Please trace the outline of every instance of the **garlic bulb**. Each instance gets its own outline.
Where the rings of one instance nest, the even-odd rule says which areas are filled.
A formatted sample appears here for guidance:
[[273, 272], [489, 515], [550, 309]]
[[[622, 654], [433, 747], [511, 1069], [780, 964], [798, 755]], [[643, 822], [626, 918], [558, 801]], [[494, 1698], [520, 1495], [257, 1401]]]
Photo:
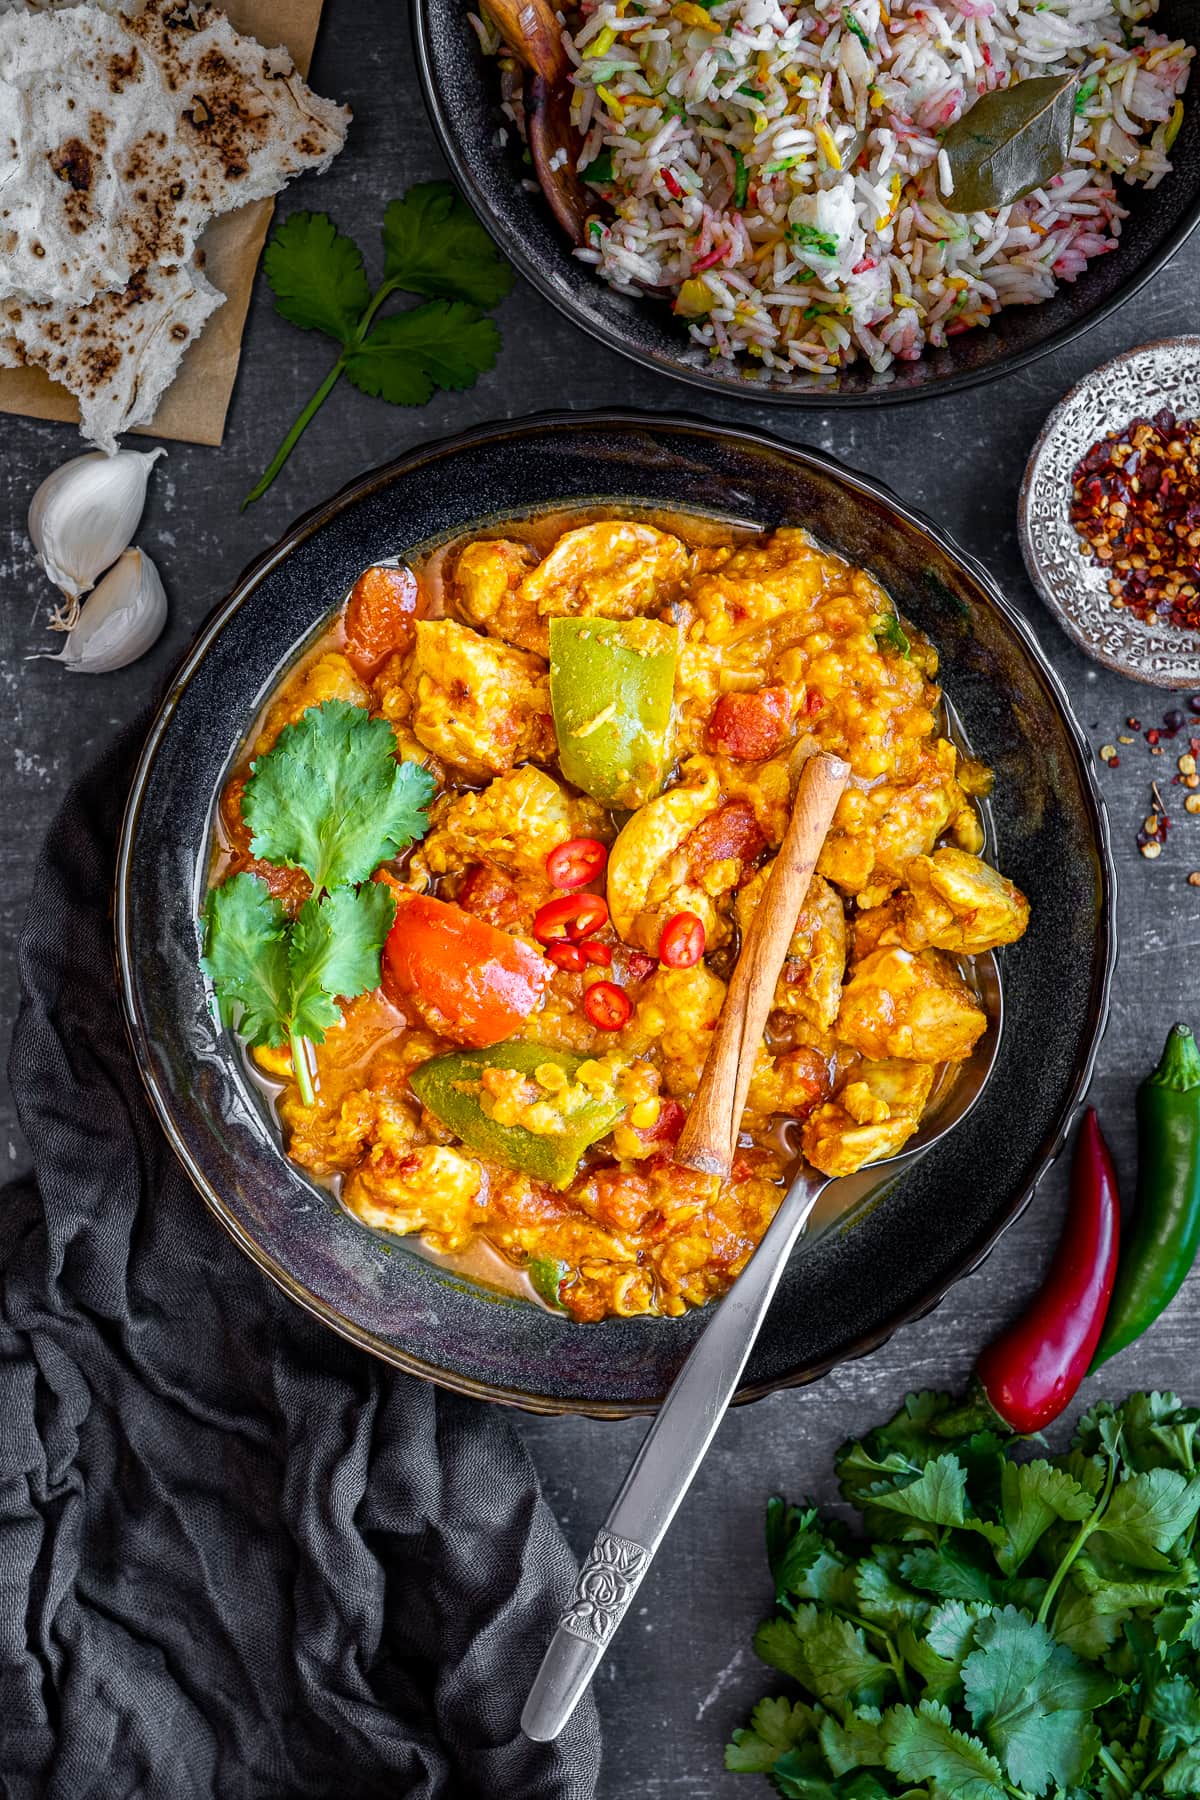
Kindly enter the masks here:
[[122, 450], [111, 456], [95, 451], [70, 460], [46, 478], [33, 496], [28, 515], [28, 531], [46, 574], [73, 602], [65, 617], [66, 629], [74, 624], [78, 601], [132, 541], [143, 511], [150, 469], [165, 451], [161, 448], [145, 453]]
[[167, 616], [167, 598], [155, 564], [146, 554], [135, 547], [124, 552], [82, 607], [60, 653], [45, 659], [61, 662], [74, 672], [103, 673], [123, 668], [148, 651], [161, 635]]

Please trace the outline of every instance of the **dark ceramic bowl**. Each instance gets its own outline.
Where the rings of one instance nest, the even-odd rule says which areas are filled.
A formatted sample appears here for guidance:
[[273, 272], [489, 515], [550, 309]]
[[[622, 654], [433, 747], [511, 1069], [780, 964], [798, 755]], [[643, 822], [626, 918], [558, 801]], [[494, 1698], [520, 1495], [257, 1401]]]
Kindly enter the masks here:
[[995, 826], [999, 865], [1031, 896], [1032, 928], [1003, 958], [1007, 1020], [997, 1069], [971, 1116], [848, 1229], [832, 1230], [794, 1257], [750, 1364], [742, 1398], [808, 1379], [883, 1342], [901, 1323], [924, 1312], [979, 1261], [1019, 1212], [1059, 1147], [1089, 1078], [1106, 1011], [1114, 947], [1108, 829], [1085, 743], [1030, 630], [972, 560], [883, 489], [821, 454], [694, 421], [621, 414], [554, 416], [490, 427], [415, 453], [365, 477], [300, 522], [240, 580], [189, 651], [146, 743], [128, 804], [117, 871], [117, 939], [124, 1000], [146, 1083], [173, 1145], [215, 1214], [270, 1278], [334, 1329], [400, 1367], [459, 1389], [546, 1411], [575, 1410], [611, 1416], [652, 1408], [663, 1396], [704, 1323], [704, 1315], [574, 1325], [524, 1302], [498, 1298], [365, 1231], [289, 1163], [246, 1075], [235, 1043], [214, 1024], [197, 961], [197, 924], [215, 799], [239, 740], [282, 670], [333, 610], [363, 566], [517, 512], [585, 502], [697, 510], [770, 527], [794, 523], [873, 573], [940, 648], [947, 687], [971, 746], [996, 767]]
[[[620, 295], [599, 279], [590, 265], [579, 262], [539, 191], [532, 194], [522, 185], [531, 175], [511, 126], [506, 147], [498, 148], [499, 106], [497, 69], [481, 52], [463, 0], [412, 0], [411, 9], [420, 75], [431, 119], [455, 176], [485, 226], [522, 274], [563, 313], [598, 339], [649, 367], [702, 388], [756, 401], [814, 407], [878, 403], [951, 392], [1015, 370], [1076, 337], [1135, 294], [1176, 251], [1200, 220], [1200, 109], [1192, 99], [1172, 151], [1173, 173], [1152, 191], [1123, 185], [1122, 202], [1130, 209], [1118, 251], [1097, 259], [1076, 284], [1062, 284], [1048, 304], [1003, 310], [987, 329], [967, 332], [912, 364], [895, 363], [883, 379], [862, 363], [844, 369], [834, 381], [799, 376], [787, 386], [772, 386], [760, 375], [719, 374], [686, 360], [687, 334], [662, 301]], [[1163, 32], [1195, 40], [1198, 14], [1193, 0], [1163, 0], [1155, 24]]]

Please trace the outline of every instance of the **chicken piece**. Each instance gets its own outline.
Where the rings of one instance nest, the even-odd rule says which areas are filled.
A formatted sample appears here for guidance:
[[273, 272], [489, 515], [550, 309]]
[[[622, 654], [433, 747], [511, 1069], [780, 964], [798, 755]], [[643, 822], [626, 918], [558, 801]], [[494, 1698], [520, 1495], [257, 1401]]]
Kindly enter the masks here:
[[742, 1122], [743, 1130], [763, 1126], [773, 1117], [803, 1118], [830, 1093], [832, 1079], [827, 1061], [810, 1047], [800, 1047], [775, 1057], [760, 1048], [752, 1075]]
[[439, 1145], [420, 1145], [407, 1150], [394, 1148], [382, 1135], [373, 1143], [365, 1160], [348, 1176], [343, 1189], [343, 1203], [367, 1226], [399, 1236], [421, 1233], [430, 1248], [441, 1253], [460, 1251], [471, 1241], [486, 1217], [487, 1183], [483, 1164], [476, 1158], [456, 1148]]
[[935, 950], [916, 954], [899, 946], [875, 950], [859, 964], [843, 991], [837, 1026], [838, 1038], [869, 1059], [896, 1058], [931, 1063], [960, 1061], [968, 1056], [987, 1025], [986, 1015], [973, 993], [946, 958]]
[[618, 520], [596, 522], [565, 532], [539, 563], [527, 546], [499, 539], [469, 545], [459, 558], [454, 579], [456, 598], [465, 615], [497, 636], [543, 656], [549, 655], [549, 619], [554, 616], [596, 615], [621, 619], [658, 611], [667, 603], [688, 568], [688, 553], [679, 539], [645, 524]]
[[431, 806], [431, 830], [412, 859], [412, 866], [436, 877], [460, 872], [477, 863], [491, 863], [509, 875], [536, 880], [544, 896], [552, 890], [545, 869], [547, 855], [558, 845], [574, 837], [608, 837], [609, 831], [602, 809], [585, 797], [570, 795], [553, 777], [537, 767], [528, 765], [496, 777], [483, 790], [442, 794]]
[[680, 539], [646, 524], [624, 520], [598, 521], [566, 532], [521, 584], [520, 598], [534, 608], [549, 641], [546, 621], [555, 616], [597, 616], [620, 619], [659, 612], [668, 603], [689, 566], [688, 552]]
[[359, 677], [348, 659], [338, 651], [330, 651], [318, 657], [287, 683], [282, 694], [269, 710], [260, 733], [254, 744], [254, 757], [263, 755], [272, 747], [283, 729], [296, 721], [309, 709], [330, 700], [337, 699], [365, 708], [371, 700], [370, 689]]
[[975, 955], [1020, 939], [1029, 923], [1029, 903], [1017, 887], [977, 856], [949, 846], [941, 846], [930, 856], [915, 857], [904, 871], [908, 891], [900, 900], [900, 934], [905, 945], [914, 951], [932, 947], [962, 955]]
[[538, 619], [535, 608], [526, 600], [517, 597], [521, 583], [538, 560], [530, 545], [504, 539], [476, 540], [465, 547], [455, 564], [452, 591], [460, 611], [469, 622], [514, 645], [544, 655], [548, 653], [548, 635], [544, 623]]
[[466, 627], [446, 619], [418, 622], [415, 649], [407, 678], [414, 700], [410, 726], [421, 746], [473, 777], [504, 773], [522, 760], [547, 761], [555, 748], [547, 671], [538, 658], [485, 637]]
[[695, 913], [704, 924], [707, 948], [712, 949], [729, 938], [731, 897], [768, 841], [749, 799], [722, 800], [720, 785], [712, 759], [696, 757], [684, 764], [684, 781], [640, 807], [622, 828], [610, 852], [606, 892], [614, 926], [624, 940], [656, 956], [664, 924], [681, 909]]
[[[847, 954], [847, 935], [844, 908], [841, 898], [820, 875], [814, 874], [797, 919], [772, 1001], [772, 1009], [804, 1018], [821, 1031], [829, 1031], [837, 1018]], [[772, 864], [765, 864], [736, 895], [735, 915], [744, 938], [760, 905]]]
[[875, 951], [886, 946], [899, 945], [902, 941], [898, 917], [899, 897], [893, 896], [888, 902], [865, 909], [860, 907], [853, 917], [851, 940], [851, 963], [855, 967]]
[[947, 739], [938, 739], [922, 753], [916, 777], [899, 785], [885, 780], [869, 788], [850, 786], [842, 796], [818, 863], [819, 872], [845, 892], [855, 894], [864, 909], [880, 904], [902, 883], [905, 869], [914, 857], [929, 853], [941, 835], [961, 813], [975, 816], [955, 777], [957, 752]]
[[916, 1131], [933, 1085], [935, 1070], [928, 1065], [905, 1061], [884, 1060], [864, 1063], [854, 1070], [834, 1099], [816, 1108], [806, 1120], [801, 1139], [804, 1156], [818, 1170], [833, 1177], [851, 1174], [866, 1165], [895, 1155]]
[[752, 542], [735, 552], [714, 572], [699, 577], [690, 584], [689, 598], [702, 624], [702, 638], [710, 644], [723, 644], [791, 613], [808, 614], [834, 573], [842, 568], [840, 560], [818, 550], [803, 531], [781, 527], [765, 541]]
[[687, 969], [675, 969], [660, 964], [644, 985], [636, 1001], [634, 1015], [621, 1034], [621, 1048], [638, 1057], [655, 1048], [662, 1064], [664, 1090], [672, 1096], [689, 1101], [694, 1094], [724, 998], [725, 984], [701, 962]]

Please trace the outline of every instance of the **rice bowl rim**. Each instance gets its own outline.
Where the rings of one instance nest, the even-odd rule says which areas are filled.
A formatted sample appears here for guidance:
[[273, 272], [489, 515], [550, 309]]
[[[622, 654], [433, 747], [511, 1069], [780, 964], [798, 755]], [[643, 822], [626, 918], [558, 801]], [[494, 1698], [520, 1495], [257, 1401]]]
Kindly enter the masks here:
[[[517, 271], [566, 318], [596, 341], [610, 347], [637, 364], [701, 390], [755, 404], [822, 410], [913, 402], [965, 390], [1012, 373], [1077, 340], [1133, 298], [1169, 263], [1200, 224], [1200, 187], [1165, 238], [1110, 293], [1077, 318], [1055, 328], [1037, 343], [1008, 351], [989, 363], [909, 385], [881, 382], [863, 391], [842, 391], [839, 386], [792, 388], [713, 374], [683, 361], [684, 338], [678, 358], [630, 344], [617, 327], [582, 312], [571, 295], [563, 291], [540, 259], [504, 229], [476, 178], [471, 159], [498, 154], [490, 143], [466, 145], [462, 140], [452, 106], [447, 104], [427, 33], [427, 9], [446, 0], [410, 0], [410, 16], [424, 103], [441, 150], [459, 187], [479, 220]], [[630, 299], [635, 307], [664, 303]], [[593, 271], [592, 280], [603, 286], [601, 277]]]

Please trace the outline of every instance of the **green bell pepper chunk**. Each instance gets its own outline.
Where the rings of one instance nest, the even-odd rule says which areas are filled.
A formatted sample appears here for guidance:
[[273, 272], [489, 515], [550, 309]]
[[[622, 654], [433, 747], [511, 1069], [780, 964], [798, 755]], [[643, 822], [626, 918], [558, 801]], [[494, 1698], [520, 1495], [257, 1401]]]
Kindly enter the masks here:
[[[419, 1101], [470, 1148], [560, 1189], [570, 1184], [585, 1150], [610, 1130], [626, 1107], [615, 1091], [595, 1096], [575, 1082], [576, 1073], [587, 1057], [516, 1039], [484, 1049], [448, 1053], [417, 1066], [409, 1080]], [[561, 1108], [561, 1129], [549, 1133], [497, 1122], [483, 1108], [480, 1081], [484, 1068], [500, 1068], [530, 1077], [548, 1063], [564, 1071], [569, 1084], [556, 1094], [547, 1090], [543, 1100]]]
[[526, 1265], [526, 1273], [535, 1292], [547, 1305], [558, 1311], [564, 1310], [560, 1294], [562, 1280], [569, 1272], [569, 1265], [563, 1261], [547, 1258], [534, 1258]]
[[660, 791], [667, 771], [677, 650], [675, 631], [664, 623], [644, 618], [621, 620], [586, 617], [550, 620], [550, 692], [561, 770], [569, 781], [603, 805], [632, 811]]

